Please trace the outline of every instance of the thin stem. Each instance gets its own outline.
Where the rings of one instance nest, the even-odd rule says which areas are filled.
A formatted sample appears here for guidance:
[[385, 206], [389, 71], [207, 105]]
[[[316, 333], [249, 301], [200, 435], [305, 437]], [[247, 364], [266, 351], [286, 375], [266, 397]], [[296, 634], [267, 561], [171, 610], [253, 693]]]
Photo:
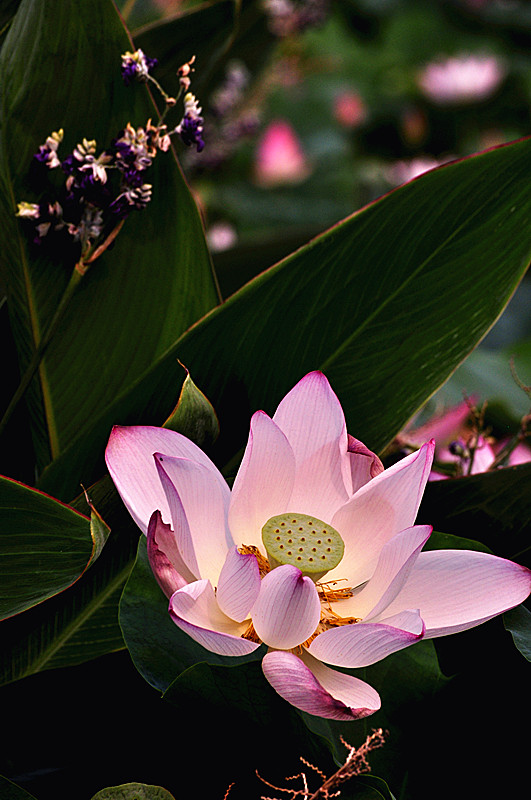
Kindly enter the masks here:
[[175, 106], [182, 93], [182, 85], [180, 88], [178, 95], [175, 97], [171, 97], [163, 88], [155, 78], [148, 74], [146, 79], [150, 82], [153, 83], [163, 98], [165, 103], [165, 107], [162, 113], [159, 113], [158, 126], [162, 124], [169, 110]]

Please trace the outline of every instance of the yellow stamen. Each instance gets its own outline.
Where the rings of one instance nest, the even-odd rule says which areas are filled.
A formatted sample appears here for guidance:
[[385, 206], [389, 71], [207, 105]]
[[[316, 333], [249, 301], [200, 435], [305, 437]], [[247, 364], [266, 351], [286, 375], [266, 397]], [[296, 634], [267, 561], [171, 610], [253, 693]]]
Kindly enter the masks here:
[[334, 588], [338, 581], [331, 582], [320, 582], [317, 584], [317, 588], [321, 601], [330, 605], [332, 603], [343, 599], [347, 599], [353, 596], [353, 591], [350, 587], [346, 587], [338, 589]]
[[261, 644], [261, 641], [256, 632], [253, 625], [252, 621], [250, 621], [247, 628], [243, 634], [241, 634], [241, 638], [243, 638], [259, 644]]
[[264, 577], [270, 570], [270, 565], [268, 560], [260, 551], [257, 546], [251, 545], [242, 544], [238, 549], [239, 553], [247, 555], [247, 554], [251, 554], [255, 556], [257, 560], [259, 569], [260, 577]]
[[361, 618], [351, 617], [340, 617], [339, 615], [335, 615], [333, 618], [323, 618], [322, 622], [325, 629], [332, 627], [338, 627], [338, 626], [354, 624], [361, 622]]
[[347, 587], [342, 589], [330, 588], [336, 585], [337, 581], [320, 583], [316, 585], [322, 604], [320, 620], [313, 634], [306, 640], [294, 649], [294, 652], [301, 654], [319, 634], [331, 628], [346, 625], [355, 624], [361, 622], [361, 618], [353, 617], [343, 617], [339, 614], [331, 607], [331, 603], [339, 600], [351, 598], [354, 594], [351, 588]]

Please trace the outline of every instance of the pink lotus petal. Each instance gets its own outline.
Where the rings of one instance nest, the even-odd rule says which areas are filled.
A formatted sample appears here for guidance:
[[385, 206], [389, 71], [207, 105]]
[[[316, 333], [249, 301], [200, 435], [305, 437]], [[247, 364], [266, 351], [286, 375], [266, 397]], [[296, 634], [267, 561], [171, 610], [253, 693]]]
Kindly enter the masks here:
[[347, 454], [347, 436], [344, 415], [340, 404], [323, 373], [313, 372], [305, 376], [284, 398], [279, 405], [273, 419], [286, 436], [294, 452], [296, 465], [295, 480], [289, 510], [315, 516], [326, 522], [330, 522], [333, 511], [346, 502], [352, 492], [350, 460]]
[[244, 544], [258, 546], [263, 552], [263, 545], [261, 535], [262, 528], [268, 519], [287, 510], [287, 504], [291, 495], [295, 473], [295, 459], [291, 448], [285, 436], [277, 425], [264, 412], [258, 411], [251, 419], [249, 438], [242, 462], [234, 482], [229, 510], [229, 525], [234, 541], [239, 545]]
[[368, 716], [380, 708], [380, 698], [374, 689], [361, 680], [328, 668], [306, 653], [300, 658], [292, 653], [273, 651], [266, 654], [262, 662], [262, 667], [265, 677], [279, 695], [294, 706], [313, 715], [332, 719], [350, 721]]
[[[513, 466], [531, 461], [531, 450], [529, 446], [524, 442], [520, 442], [511, 453], [509, 457], [508, 464], [511, 466]], [[500, 447], [503, 447], [504, 442], [500, 442]]]
[[465, 401], [447, 409], [443, 412], [435, 415], [428, 420], [425, 424], [417, 428], [406, 428], [399, 436], [400, 441], [414, 445], [420, 446], [425, 442], [431, 439], [435, 439], [437, 448], [454, 440], [469, 417], [471, 412], [470, 403], [475, 402], [475, 398], [471, 397], [469, 402]]
[[225, 563], [221, 571], [217, 587], [216, 596], [219, 607], [225, 614], [236, 621], [241, 622], [249, 616], [249, 612], [260, 591], [261, 582], [258, 564], [255, 556], [250, 554], [242, 554], [238, 552], [237, 547], [229, 548]]
[[212, 652], [222, 655], [233, 656], [247, 655], [257, 649], [259, 645], [241, 637], [246, 628], [245, 624], [240, 624], [230, 619], [220, 611], [211, 584], [206, 580], [201, 580], [184, 587], [173, 594], [170, 600], [169, 608], [170, 616], [179, 628], [204, 647]]
[[152, 516], [148, 525], [147, 538], [147, 553], [151, 568], [159, 585], [168, 598], [177, 590], [195, 580], [195, 576], [190, 572], [182, 559], [178, 550], [173, 532], [170, 526], [163, 522], [159, 511], [155, 511]]
[[347, 434], [348, 440], [348, 453], [351, 465], [352, 481], [352, 491], [355, 492], [369, 481], [377, 475], [384, 471], [384, 467], [379, 457], [371, 451], [361, 442], [349, 434]]
[[487, 471], [495, 459], [495, 453], [493, 449], [487, 441], [483, 437], [479, 437], [477, 448], [475, 449], [471, 473], [475, 474]]
[[379, 623], [361, 623], [329, 629], [315, 638], [309, 647], [309, 654], [331, 665], [353, 668], [366, 667], [381, 660], [392, 653], [414, 644], [424, 635], [424, 625], [418, 611], [407, 611]]
[[434, 637], [458, 632], [475, 626], [523, 602], [531, 590], [531, 570], [502, 558], [484, 552], [451, 550], [424, 552], [420, 554], [405, 586], [386, 610], [386, 614], [397, 613], [405, 608], [418, 608], [426, 626], [425, 637]]
[[191, 441], [177, 432], [168, 429], [146, 426], [136, 426], [130, 427], [114, 426], [106, 449], [105, 458], [110, 474], [123, 501], [138, 526], [146, 534], [150, 517], [155, 510], [160, 510], [164, 521], [170, 522], [170, 514], [165, 494], [160, 483], [153, 459], [154, 452], [162, 452], [175, 457], [189, 458], [215, 472], [223, 480], [215, 466], [204, 452]]
[[283, 565], [274, 569], [263, 578], [259, 596], [252, 610], [252, 621], [256, 632], [260, 639], [271, 647], [282, 649], [290, 649], [304, 642], [315, 630], [320, 618], [320, 601], [315, 584], [310, 578], [304, 577], [299, 569], [290, 565]]
[[[531, 449], [526, 441], [520, 441], [510, 453], [507, 463], [508, 466], [514, 466], [531, 461]], [[495, 456], [498, 456], [511, 439], [505, 438], [494, 443], [493, 448]]]
[[190, 529], [184, 508], [180, 498], [173, 484], [164, 469], [158, 458], [158, 454], [154, 454], [153, 458], [155, 463], [161, 485], [166, 496], [172, 523], [175, 545], [181, 560], [193, 576], [195, 581], [201, 577], [196, 557]]
[[[171, 510], [173, 524], [182, 557], [193, 573], [216, 584], [227, 555], [228, 548], [232, 543], [226, 527], [226, 512], [230, 495], [229, 486], [220, 484], [210, 470], [199, 464], [184, 458], [175, 458], [157, 453], [155, 457], [161, 481]], [[189, 527], [189, 536], [185, 540], [186, 530], [181, 517], [183, 510]], [[192, 557], [191, 549], [195, 557], [195, 564]]]
[[380, 616], [400, 591], [407, 579], [413, 567], [422, 548], [428, 539], [432, 530], [431, 526], [414, 526], [397, 534], [384, 545], [381, 551], [374, 574], [362, 590], [352, 598], [338, 604], [338, 610], [342, 616], [356, 616], [368, 621]]
[[413, 525], [430, 471], [434, 450], [434, 443], [430, 442], [384, 471], [363, 486], [332, 518], [331, 523], [341, 535], [345, 543], [345, 554], [341, 563], [328, 573], [327, 580], [346, 578], [351, 586], [356, 586], [369, 579], [374, 571], [380, 551], [386, 542], [399, 532]]

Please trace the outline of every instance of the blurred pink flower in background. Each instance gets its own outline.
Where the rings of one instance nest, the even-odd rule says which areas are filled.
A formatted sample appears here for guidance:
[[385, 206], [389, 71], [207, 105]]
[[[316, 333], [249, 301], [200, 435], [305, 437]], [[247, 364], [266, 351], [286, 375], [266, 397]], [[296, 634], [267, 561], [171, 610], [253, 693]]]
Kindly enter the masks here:
[[336, 96], [333, 103], [333, 115], [337, 122], [344, 127], [349, 128], [354, 128], [362, 124], [365, 120], [367, 116], [367, 110], [364, 102], [361, 96], [356, 92], [352, 90], [345, 90]]
[[296, 133], [290, 123], [282, 119], [275, 119], [267, 126], [258, 144], [255, 156], [254, 171], [255, 181], [264, 188], [271, 188], [282, 185], [299, 183], [305, 180], [311, 172], [311, 166], [303, 150], [302, 145]]
[[[434, 416], [418, 428], [406, 428], [397, 438], [400, 445], [407, 447], [419, 447], [428, 439], [434, 439], [436, 445], [434, 463], [429, 477], [430, 481], [481, 473], [490, 470], [510, 440], [508, 438], [497, 440], [475, 429], [471, 399], [451, 407], [443, 412]], [[525, 441], [521, 441], [511, 450], [502, 466], [513, 466], [531, 461], [531, 448]]]
[[236, 245], [238, 237], [235, 228], [229, 223], [225, 221], [218, 221], [210, 226], [206, 232], [206, 236], [209, 247], [212, 252], [221, 252], [230, 249]]
[[424, 68], [419, 77], [419, 85], [424, 94], [434, 103], [442, 105], [457, 103], [464, 103], [477, 102], [487, 98], [492, 95], [506, 76], [506, 68], [499, 59], [491, 55], [475, 55], [464, 54], [457, 56], [433, 61]]
[[439, 160], [431, 156], [421, 156], [408, 160], [400, 160], [395, 162], [388, 167], [385, 172], [387, 180], [394, 185], [400, 185], [409, 181], [422, 174], [447, 162], [451, 158]]

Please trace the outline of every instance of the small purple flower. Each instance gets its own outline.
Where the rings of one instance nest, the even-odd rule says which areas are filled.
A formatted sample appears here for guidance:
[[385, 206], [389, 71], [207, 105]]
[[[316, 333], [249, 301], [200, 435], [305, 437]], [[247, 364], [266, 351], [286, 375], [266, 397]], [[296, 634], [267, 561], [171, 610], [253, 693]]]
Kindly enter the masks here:
[[184, 98], [184, 104], [185, 112], [182, 120], [175, 130], [180, 136], [185, 145], [190, 146], [195, 145], [198, 153], [203, 150], [205, 143], [202, 137], [204, 123], [204, 119], [201, 115], [201, 108], [198, 104], [197, 100], [192, 93], [187, 93]]
[[109, 212], [119, 218], [126, 218], [133, 209], [141, 209], [145, 208], [151, 199], [152, 191], [152, 184], [139, 184], [138, 186], [130, 185], [109, 205]]
[[73, 152], [63, 160], [62, 165], [63, 170], [68, 175], [66, 186], [69, 191], [75, 188], [84, 190], [107, 182], [107, 175], [106, 168], [113, 158], [105, 151], [96, 158], [96, 141], [84, 139], [75, 148]]
[[62, 128], [59, 131], [55, 132], [48, 136], [44, 144], [40, 146], [34, 157], [38, 161], [45, 164], [50, 170], [61, 165], [57, 152], [58, 147], [63, 138], [64, 133]]
[[135, 129], [129, 122], [118, 138], [113, 141], [113, 147], [116, 152], [116, 165], [121, 171], [125, 171], [134, 168], [135, 170], [142, 171], [149, 167], [157, 151], [153, 144], [153, 126], [148, 122], [147, 130], [141, 127]]
[[146, 56], [141, 49], [138, 49], [132, 53], [128, 51], [121, 56], [122, 62], [121, 69], [122, 77], [126, 86], [127, 86], [134, 80], [143, 82], [147, 80], [149, 75], [149, 70], [158, 64], [157, 59], [152, 59]]

